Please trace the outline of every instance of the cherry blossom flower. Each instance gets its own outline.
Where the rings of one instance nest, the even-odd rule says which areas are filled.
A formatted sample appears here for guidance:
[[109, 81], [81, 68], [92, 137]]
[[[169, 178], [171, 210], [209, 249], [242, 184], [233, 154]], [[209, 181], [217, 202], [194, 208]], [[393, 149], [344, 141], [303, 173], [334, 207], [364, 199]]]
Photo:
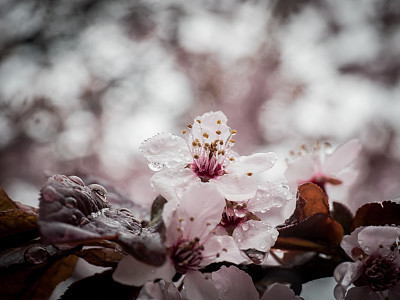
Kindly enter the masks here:
[[[355, 181], [358, 175], [358, 170], [353, 167], [353, 163], [359, 155], [362, 148], [361, 143], [357, 140], [352, 140], [340, 146], [331, 154], [327, 153], [330, 146], [328, 143], [322, 144], [317, 142], [312, 152], [308, 152], [306, 146], [302, 146], [302, 151], [299, 152], [297, 158], [290, 162], [288, 160], [288, 166], [285, 172], [285, 176], [291, 191], [295, 191], [298, 185], [307, 182], [312, 182], [319, 185], [330, 197], [334, 196], [339, 199], [344, 197], [343, 192], [344, 194]], [[336, 189], [339, 185], [342, 189]], [[290, 153], [295, 156], [294, 152]], [[333, 192], [337, 194], [332, 195]]]
[[232, 150], [235, 143], [234, 135], [236, 131], [227, 126], [227, 118], [221, 111], [216, 112], [209, 112], [196, 118], [192, 124], [188, 125], [188, 129], [183, 131], [185, 139], [175, 135], [166, 133], [160, 134], [143, 142], [140, 148], [149, 163], [149, 167], [158, 172], [154, 174], [151, 180], [153, 188], [167, 199], [180, 197], [184, 190], [196, 182], [209, 182], [215, 184], [226, 199], [234, 201], [246, 200], [254, 196], [257, 190], [257, 182], [253, 175], [270, 169], [274, 164], [277, 158], [275, 153], [258, 153], [247, 156], [240, 156]]
[[[341, 246], [355, 262], [344, 262], [337, 266], [334, 272], [334, 277], [338, 283], [335, 289], [334, 294], [336, 299], [400, 299], [400, 227], [388, 226], [370, 226], [366, 227], [359, 227], [349, 236], [345, 236], [342, 241]], [[352, 284], [356, 286], [347, 291], [348, 287]]]
[[285, 285], [279, 284], [273, 284], [259, 299], [259, 295], [254, 285], [250, 276], [245, 272], [234, 266], [227, 267], [223, 265], [220, 270], [212, 273], [212, 279], [218, 292], [219, 300], [240, 300], [244, 299], [251, 300], [283, 299], [288, 300], [303, 299], [300, 297], [295, 295], [293, 291]]
[[270, 248], [274, 245], [278, 235], [278, 231], [271, 225], [268, 212], [273, 208], [279, 208], [286, 204], [287, 201], [292, 199], [292, 194], [283, 185], [268, 182], [259, 186], [255, 197], [243, 202], [227, 201], [223, 212], [221, 221], [217, 229], [217, 234], [228, 234], [234, 238], [239, 248], [243, 250], [250, 249], [255, 249], [262, 252], [268, 252]]
[[213, 262], [228, 261], [235, 263], [247, 262], [247, 258], [241, 253], [230, 236], [219, 236], [215, 235], [214, 229], [221, 219], [222, 212], [225, 206], [225, 200], [214, 185], [208, 184], [198, 184], [189, 188], [183, 195], [182, 199], [171, 200], [165, 204], [163, 212], [163, 219], [166, 229], [164, 245], [168, 248], [168, 260], [160, 267], [153, 267], [139, 261], [128, 255], [122, 259], [113, 275], [114, 279], [124, 284], [139, 286], [148, 281], [160, 278], [171, 281], [175, 273], [186, 274], [185, 280], [196, 275], [199, 269]]

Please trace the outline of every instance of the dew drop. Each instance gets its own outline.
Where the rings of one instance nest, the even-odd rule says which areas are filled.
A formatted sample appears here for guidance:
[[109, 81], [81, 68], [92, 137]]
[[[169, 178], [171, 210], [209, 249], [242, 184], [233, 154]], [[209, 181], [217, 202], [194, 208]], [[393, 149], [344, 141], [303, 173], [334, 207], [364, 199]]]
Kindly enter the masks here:
[[238, 242], [240, 243], [242, 240], [241, 238], [238, 238], [237, 241]]
[[244, 223], [242, 224], [242, 228], [244, 231], [248, 231], [249, 229], [249, 224], [248, 223]]
[[67, 177], [75, 183], [81, 186], [85, 186], [85, 185], [81, 178], [77, 176], [68, 176], [70, 177]]
[[259, 247], [262, 249], [265, 249], [266, 248], [266, 244], [267, 243], [264, 242], [260, 243]]
[[264, 213], [267, 211], [264, 209], [263, 209], [259, 212]]
[[67, 197], [65, 200], [65, 206], [71, 208], [75, 208], [77, 206], [77, 202], [76, 199], [75, 199], [72, 197]]
[[246, 216], [246, 212], [244, 211], [236, 211], [235, 214], [237, 217], [241, 218]]
[[24, 254], [24, 257], [26, 261], [32, 264], [39, 264], [46, 261], [50, 256], [48, 252], [44, 247], [35, 245], [26, 250]]
[[156, 162], [151, 162], [149, 163], [148, 164], [149, 168], [153, 171], [159, 171], [163, 169], [164, 168], [164, 164]]

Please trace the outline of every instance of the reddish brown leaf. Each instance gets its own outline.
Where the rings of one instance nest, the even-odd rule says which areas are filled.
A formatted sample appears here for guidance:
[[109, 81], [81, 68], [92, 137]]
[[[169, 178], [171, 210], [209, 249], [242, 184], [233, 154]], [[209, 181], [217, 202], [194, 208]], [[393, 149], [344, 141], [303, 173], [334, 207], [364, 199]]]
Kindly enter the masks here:
[[106, 267], [116, 267], [119, 261], [124, 257], [124, 253], [121, 250], [108, 248], [93, 248], [89, 249], [85, 249], [75, 254], [84, 259], [89, 263], [97, 266]]
[[311, 183], [306, 183], [298, 186], [297, 198], [299, 202], [305, 202], [304, 206], [302, 209], [302, 216], [300, 220], [304, 219], [318, 213], [329, 214], [329, 208], [328, 199], [326, 195], [322, 189], [318, 185]]
[[0, 278], [1, 282], [0, 289], [0, 299], [6, 300], [10, 299], [31, 300], [48, 299], [57, 284], [69, 277], [74, 269], [77, 260], [76, 256], [71, 255], [62, 259], [51, 262], [46, 262], [35, 265], [35, 264], [28, 268], [0, 272]]
[[[328, 252], [330, 246], [338, 246], [340, 243], [344, 234], [343, 227], [330, 216], [322, 213], [318, 213], [296, 224], [284, 227], [279, 230], [279, 237], [276, 244], [278, 249], [280, 245], [284, 245], [278, 240], [282, 238], [286, 238], [284, 241], [285, 249], [298, 249], [296, 250], [310, 248], [309, 242], [316, 243], [326, 247]], [[292, 238], [288, 241], [293, 241], [293, 245], [289, 245], [287, 238]], [[310, 246], [315, 247], [315, 251], [319, 251], [321, 247]], [[299, 239], [307, 241], [300, 243]]]
[[390, 224], [388, 225], [394, 224], [398, 226], [400, 225], [400, 204], [393, 202], [389, 201], [385, 201], [381, 203], [369, 203], [364, 205], [358, 209], [355, 216], [353, 220], [353, 227], [354, 229], [361, 226], [380, 226]]
[[7, 245], [9, 247], [15, 243], [20, 243], [24, 241], [28, 241], [38, 236], [38, 217], [21, 210], [17, 209], [12, 209], [4, 211], [0, 211], [0, 249]]
[[4, 210], [14, 209], [18, 208], [18, 207], [15, 202], [11, 200], [3, 189], [3, 188], [0, 187], [0, 211], [6, 211]]

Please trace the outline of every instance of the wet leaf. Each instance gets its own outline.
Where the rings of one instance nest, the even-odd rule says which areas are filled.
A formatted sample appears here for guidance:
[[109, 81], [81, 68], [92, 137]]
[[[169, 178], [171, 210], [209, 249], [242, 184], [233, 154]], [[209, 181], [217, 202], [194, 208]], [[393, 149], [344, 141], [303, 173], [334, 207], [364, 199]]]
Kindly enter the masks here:
[[19, 209], [8, 209], [10, 210], [0, 211], [0, 248], [11, 247], [16, 244], [25, 242], [30, 240], [39, 236], [38, 229], [37, 216], [28, 213]]
[[353, 223], [353, 227], [354, 229], [361, 226], [375, 226], [390, 225], [394, 224], [398, 226], [400, 225], [400, 204], [390, 201], [385, 201], [381, 203], [369, 203], [364, 205], [358, 209], [354, 218]]
[[286, 220], [285, 225], [288, 225], [296, 223], [318, 213], [329, 214], [329, 206], [328, 199], [322, 188], [315, 184], [309, 182], [298, 186], [298, 189], [296, 197], [296, 206], [294, 211], [290, 218]]
[[341, 224], [344, 230], [344, 234], [350, 234], [352, 230], [353, 216], [351, 212], [346, 206], [342, 204], [337, 202], [333, 202], [333, 208], [332, 215], [335, 220]]
[[131, 300], [136, 299], [139, 293], [140, 293], [141, 287], [138, 287], [123, 285], [113, 280], [112, 277], [113, 270], [109, 270], [104, 272], [100, 274], [96, 274], [90, 277], [85, 278], [72, 284], [67, 290], [63, 296], [61, 296], [60, 300], [86, 300], [90, 299], [103, 300], [115, 299], [122, 300]]
[[[317, 213], [306, 219], [294, 225], [289, 226], [279, 229], [279, 238], [287, 238], [289, 237], [297, 239], [302, 239], [308, 242], [310, 241], [316, 243], [321, 244], [324, 246], [331, 245], [339, 246], [340, 243], [344, 234], [343, 227], [330, 216], [322, 213]], [[329, 247], [327, 249], [323, 252], [329, 251]], [[297, 246], [301, 245], [296, 241]], [[276, 244], [280, 244], [279, 240]]]
[[163, 196], [160, 195], [156, 197], [152, 204], [151, 211], [151, 223], [149, 224], [152, 224], [160, 220], [162, 216], [163, 207], [167, 201]]
[[31, 300], [48, 299], [57, 284], [69, 277], [73, 271], [77, 260], [76, 256], [71, 255], [61, 259], [49, 261], [37, 264], [32, 264], [30, 267], [21, 269], [2, 270], [0, 273], [0, 299], [6, 300], [10, 299]]
[[18, 207], [15, 202], [11, 200], [3, 189], [3, 188], [0, 187], [0, 211], [4, 211], [10, 209], [14, 209], [18, 208]]
[[160, 233], [150, 228], [142, 228], [141, 222], [127, 209], [113, 209], [107, 202], [107, 192], [102, 186], [95, 184], [85, 186], [82, 180], [75, 176], [53, 175], [46, 183], [41, 191], [39, 218], [39, 223], [42, 239], [47, 242], [56, 243], [81, 244], [104, 240], [114, 240], [123, 246], [128, 253], [149, 264], [160, 265], [164, 262], [166, 252], [161, 239]]
[[124, 253], [121, 250], [108, 248], [93, 248], [89, 249], [80, 250], [76, 255], [84, 259], [89, 263], [97, 266], [104, 267], [116, 267], [119, 261], [124, 257]]

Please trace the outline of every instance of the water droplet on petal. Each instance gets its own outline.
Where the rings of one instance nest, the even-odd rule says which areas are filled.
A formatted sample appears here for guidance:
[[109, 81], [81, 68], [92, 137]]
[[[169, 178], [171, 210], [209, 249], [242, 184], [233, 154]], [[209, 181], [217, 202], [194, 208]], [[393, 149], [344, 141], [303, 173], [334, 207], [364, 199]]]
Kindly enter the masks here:
[[248, 223], [244, 223], [242, 224], [242, 228], [244, 231], [248, 231], [249, 229], [249, 224]]
[[164, 164], [156, 162], [151, 162], [149, 163], [148, 164], [149, 168], [153, 171], [159, 171], [163, 169], [164, 168]]
[[241, 238], [238, 238], [237, 241], [238, 242], [240, 243], [242, 240]]
[[267, 243], [264, 242], [260, 243], [259, 247], [262, 249], [265, 249], [267, 245], [265, 244]]

